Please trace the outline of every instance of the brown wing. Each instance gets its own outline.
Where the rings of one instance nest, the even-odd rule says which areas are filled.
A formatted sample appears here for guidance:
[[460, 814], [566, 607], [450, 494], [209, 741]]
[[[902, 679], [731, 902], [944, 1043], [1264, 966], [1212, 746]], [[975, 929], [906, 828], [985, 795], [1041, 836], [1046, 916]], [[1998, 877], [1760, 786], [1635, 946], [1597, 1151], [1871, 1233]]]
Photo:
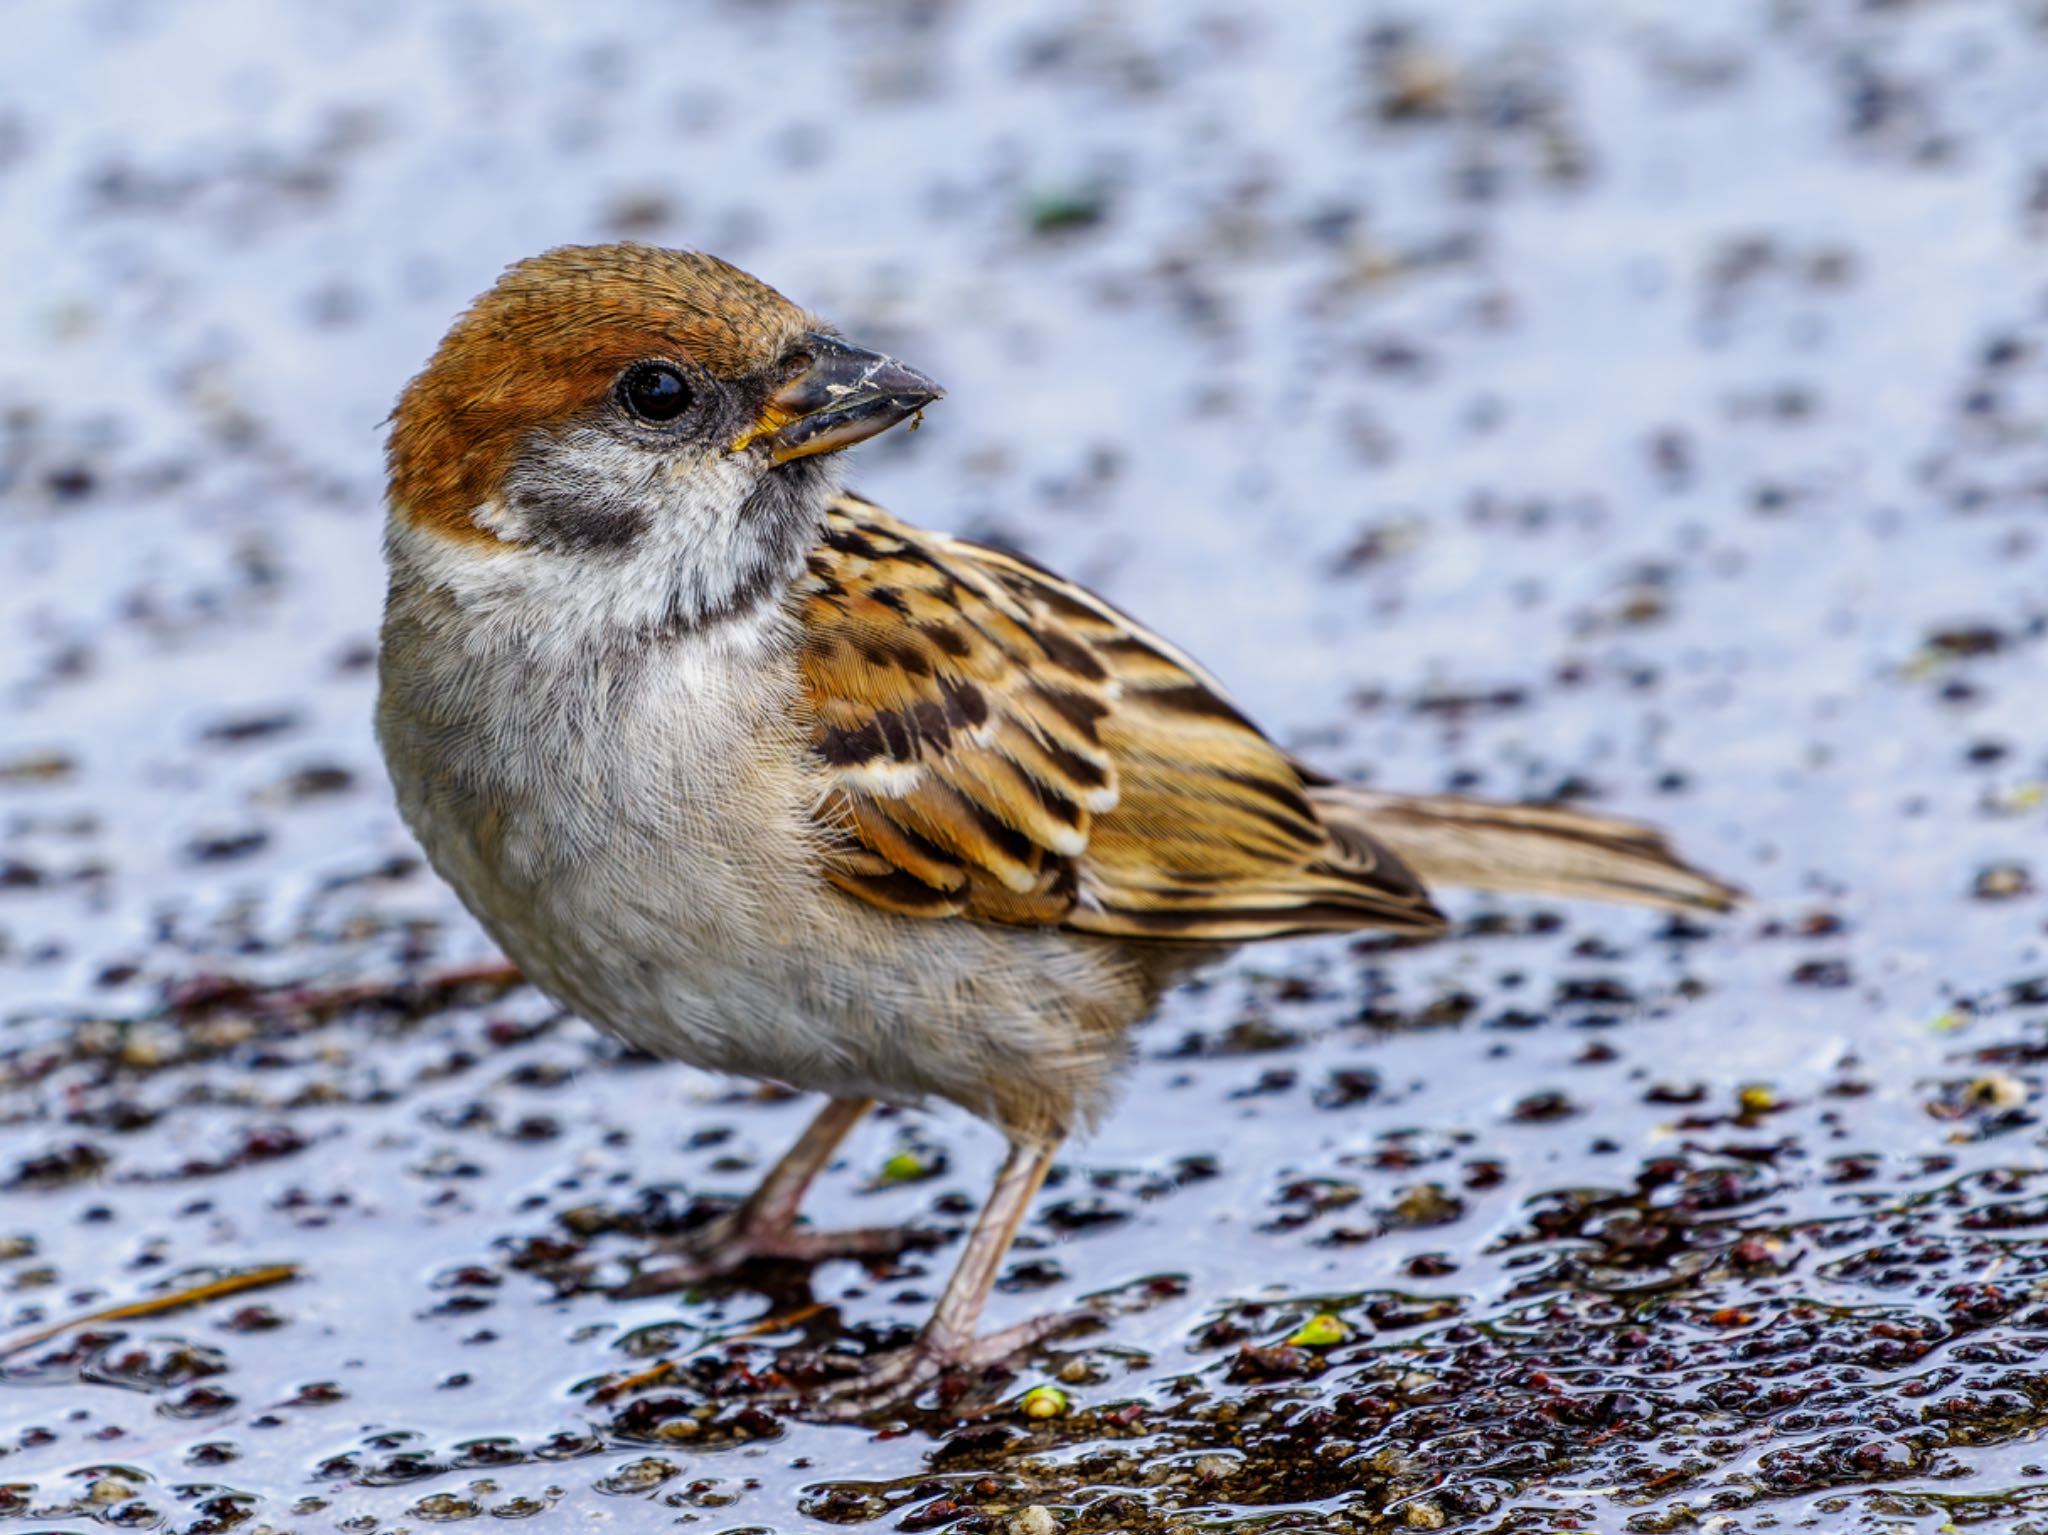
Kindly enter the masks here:
[[1433, 934], [1444, 922], [1400, 860], [1355, 825], [1333, 837], [1305, 794], [1302, 776], [1191, 660], [1093, 595], [1016, 556], [912, 528], [850, 495], [837, 499], [801, 590], [804, 637], [800, 678], [816, 717], [815, 749], [832, 779], [819, 817], [839, 832], [826, 874], [844, 891], [903, 915], [1045, 925], [1119, 937], [1238, 942], [1293, 933], [1376, 927]]

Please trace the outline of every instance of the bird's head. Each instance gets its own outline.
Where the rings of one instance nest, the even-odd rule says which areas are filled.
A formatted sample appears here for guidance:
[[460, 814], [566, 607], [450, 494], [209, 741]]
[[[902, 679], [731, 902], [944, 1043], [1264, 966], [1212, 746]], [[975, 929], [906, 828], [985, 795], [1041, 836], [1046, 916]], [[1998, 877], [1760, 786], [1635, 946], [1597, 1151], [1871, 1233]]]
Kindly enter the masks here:
[[395, 567], [476, 607], [526, 606], [628, 626], [702, 627], [751, 610], [788, 586], [817, 535], [836, 480], [830, 455], [906, 419], [942, 393], [929, 379], [888, 357], [850, 345], [773, 289], [713, 256], [635, 244], [560, 248], [515, 265], [460, 317], [396, 406], [389, 445], [391, 548]]

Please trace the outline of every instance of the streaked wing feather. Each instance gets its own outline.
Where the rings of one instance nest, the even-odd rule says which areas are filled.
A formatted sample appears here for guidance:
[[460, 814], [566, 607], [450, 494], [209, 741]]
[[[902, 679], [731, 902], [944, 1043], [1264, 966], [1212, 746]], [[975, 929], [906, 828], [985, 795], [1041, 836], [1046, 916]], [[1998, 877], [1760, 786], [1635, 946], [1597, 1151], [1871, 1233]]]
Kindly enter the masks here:
[[1356, 825], [1335, 836], [1322, 823], [1297, 768], [1230, 704], [1218, 684], [1190, 659], [1092, 594], [1015, 555], [914, 529], [856, 497], [838, 498], [802, 588], [801, 682], [816, 719], [814, 747], [831, 780], [819, 817], [838, 833], [826, 874], [842, 890], [902, 915], [1055, 926], [1121, 938], [1224, 942], [1371, 926], [1435, 933], [1443, 922], [1402, 862]]

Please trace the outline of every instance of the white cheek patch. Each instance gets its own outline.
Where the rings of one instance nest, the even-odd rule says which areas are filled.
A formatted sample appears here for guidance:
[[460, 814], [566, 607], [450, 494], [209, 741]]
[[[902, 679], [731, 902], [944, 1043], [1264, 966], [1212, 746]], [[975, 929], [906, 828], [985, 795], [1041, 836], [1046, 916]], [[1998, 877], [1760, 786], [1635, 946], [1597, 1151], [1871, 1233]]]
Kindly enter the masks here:
[[387, 542], [391, 559], [430, 586], [444, 590], [493, 633], [471, 632], [483, 647], [508, 637], [531, 647], [572, 649], [621, 636], [718, 628], [763, 606], [776, 608], [823, 526], [823, 504], [836, 489], [836, 473], [818, 466], [801, 479], [769, 482], [761, 459], [717, 450], [660, 452], [584, 426], [527, 443], [503, 494], [475, 508], [472, 521], [500, 541], [489, 545], [424, 530], [394, 507]]
[[493, 498], [472, 511], [470, 520], [478, 527], [509, 543], [518, 543], [524, 538], [523, 521], [503, 499]]

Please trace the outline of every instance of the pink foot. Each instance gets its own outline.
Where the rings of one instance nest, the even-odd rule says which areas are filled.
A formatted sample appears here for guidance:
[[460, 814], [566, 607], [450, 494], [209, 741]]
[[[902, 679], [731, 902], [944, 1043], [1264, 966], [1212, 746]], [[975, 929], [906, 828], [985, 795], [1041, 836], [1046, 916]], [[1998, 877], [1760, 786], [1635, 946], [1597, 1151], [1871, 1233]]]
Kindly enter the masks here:
[[941, 1234], [907, 1227], [875, 1227], [834, 1230], [748, 1226], [742, 1209], [717, 1218], [641, 1262], [632, 1276], [609, 1291], [616, 1298], [636, 1298], [666, 1293], [732, 1274], [749, 1263], [764, 1260], [813, 1264], [835, 1258], [865, 1259], [896, 1256], [908, 1250], [936, 1246], [945, 1240]]

